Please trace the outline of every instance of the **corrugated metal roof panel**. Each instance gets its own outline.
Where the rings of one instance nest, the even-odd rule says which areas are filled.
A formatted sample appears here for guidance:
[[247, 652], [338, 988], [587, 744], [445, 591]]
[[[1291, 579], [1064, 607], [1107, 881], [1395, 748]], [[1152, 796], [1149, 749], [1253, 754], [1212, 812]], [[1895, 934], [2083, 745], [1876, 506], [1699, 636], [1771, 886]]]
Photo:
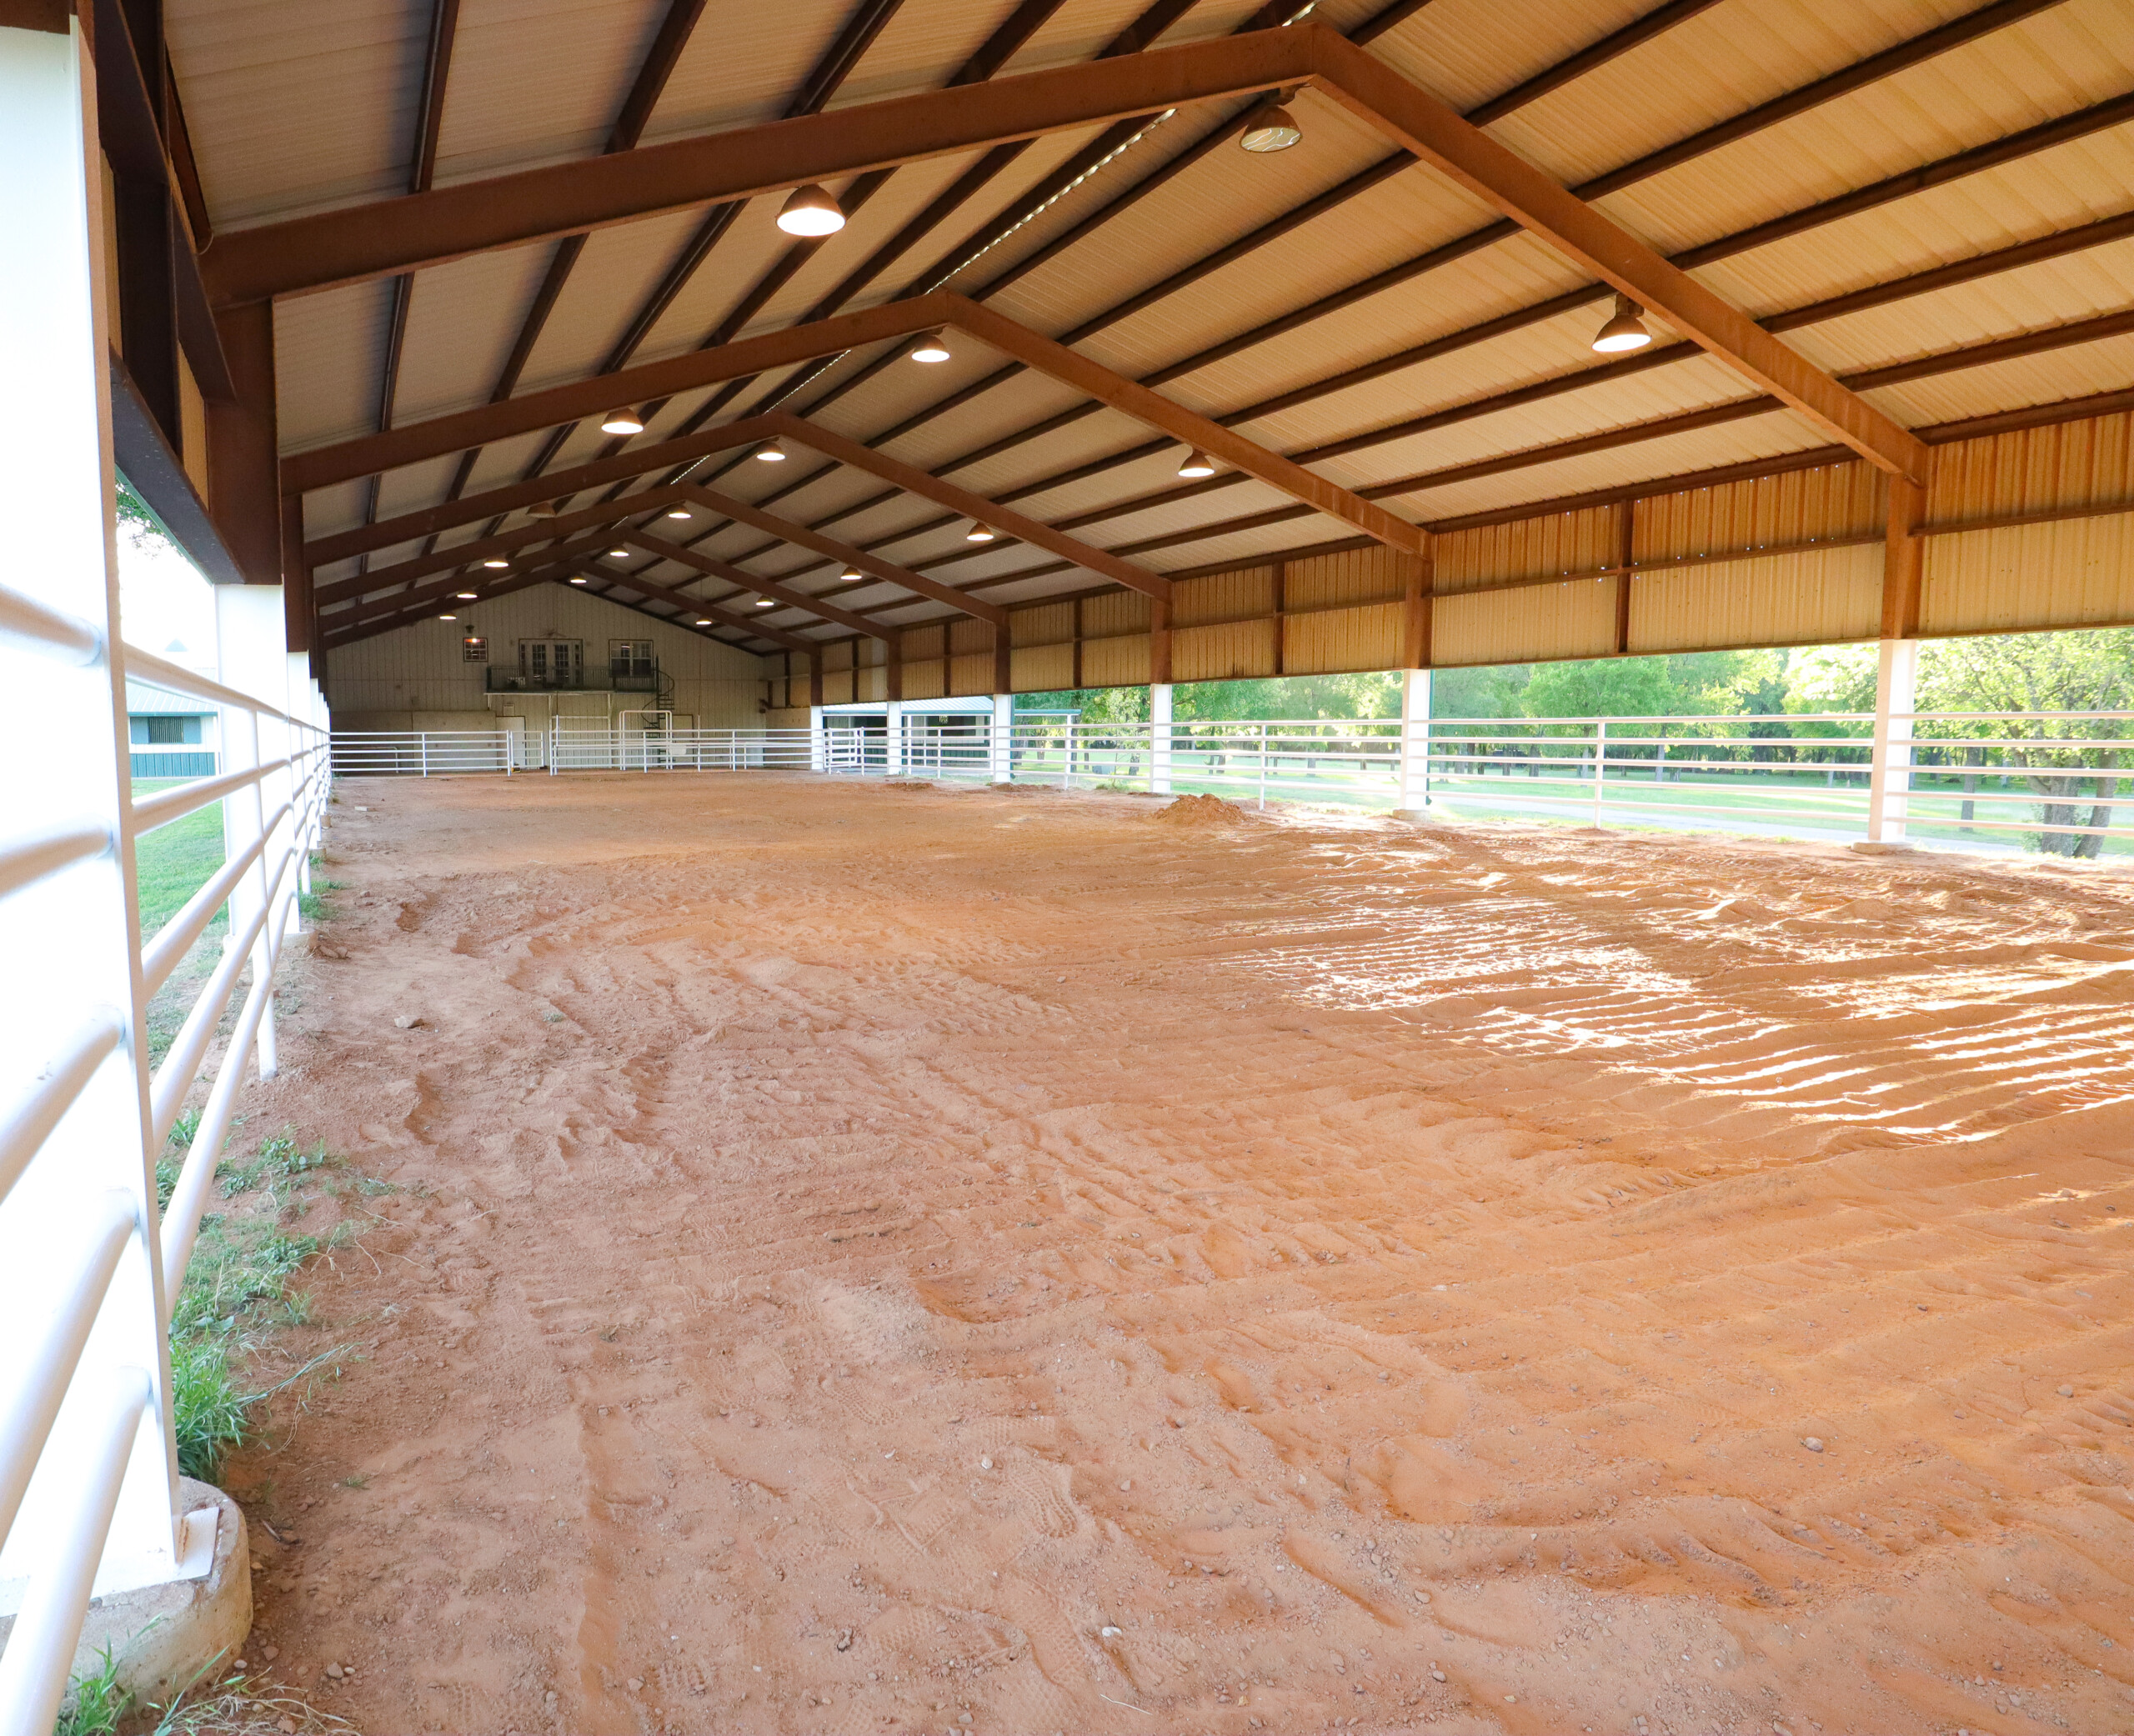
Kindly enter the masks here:
[[[1880, 625], [1882, 556], [1878, 546], [1795, 553], [1640, 576], [1631, 586], [1629, 648], [1637, 654], [1726, 647], [1837, 643], [1876, 636]], [[1613, 595], [1611, 585], [1593, 588]]]
[[671, 75], [645, 133], [647, 143], [765, 123], [779, 118], [814, 66], [834, 42], [849, 13], [849, 0], [784, 0], [774, 7], [754, 0], [714, 0], [707, 7]]
[[2134, 334], [1986, 365], [1866, 393], [1868, 399], [1905, 424], [1913, 426], [1960, 420], [2027, 405], [2041, 404], [2134, 387]]
[[278, 391], [278, 436], [283, 452], [295, 452], [375, 432], [386, 340], [389, 327], [391, 288], [387, 283], [350, 286], [277, 304], [274, 315], [277, 373], [283, 383]]
[[2104, 517], [1933, 538], [1928, 542], [1921, 628], [1927, 634], [1982, 632], [2003, 633], [2049, 628], [2134, 624], [2134, 512]]
[[404, 192], [430, 13], [428, 0], [353, 0], [323, 9], [311, 0], [168, 0], [164, 11], [167, 40], [210, 212], [218, 229]]

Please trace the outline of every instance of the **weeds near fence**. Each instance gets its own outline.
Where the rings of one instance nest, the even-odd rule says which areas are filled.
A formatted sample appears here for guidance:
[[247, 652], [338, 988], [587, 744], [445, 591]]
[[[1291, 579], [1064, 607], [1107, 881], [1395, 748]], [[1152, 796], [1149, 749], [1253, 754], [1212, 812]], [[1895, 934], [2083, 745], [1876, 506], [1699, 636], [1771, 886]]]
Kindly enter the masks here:
[[[204, 1215], [183, 1286], [173, 1305], [170, 1338], [174, 1427], [181, 1472], [204, 1481], [215, 1481], [224, 1454], [251, 1440], [260, 1409], [278, 1393], [333, 1377], [348, 1348], [335, 1345], [314, 1353], [273, 1384], [255, 1388], [243, 1376], [243, 1367], [273, 1333], [313, 1323], [313, 1298], [293, 1282], [313, 1258], [353, 1238], [345, 1224], [325, 1238], [289, 1233], [285, 1223], [305, 1216], [317, 1197], [352, 1186], [370, 1193], [387, 1185], [340, 1173], [346, 1167], [320, 1143], [307, 1151], [286, 1133], [264, 1140], [248, 1162], [223, 1161], [217, 1170], [221, 1194], [235, 1208]], [[158, 1196], [167, 1203], [180, 1158], [168, 1151], [158, 1166]], [[180, 1153], [193, 1129], [182, 1121], [172, 1138]]]

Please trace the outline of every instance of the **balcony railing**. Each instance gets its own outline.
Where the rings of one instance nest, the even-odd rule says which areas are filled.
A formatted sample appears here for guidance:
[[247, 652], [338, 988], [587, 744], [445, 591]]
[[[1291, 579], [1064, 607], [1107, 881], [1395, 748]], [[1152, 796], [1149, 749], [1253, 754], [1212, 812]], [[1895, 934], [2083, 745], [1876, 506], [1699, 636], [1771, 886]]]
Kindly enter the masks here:
[[578, 692], [614, 692], [655, 693], [660, 689], [661, 679], [656, 663], [649, 672], [640, 668], [629, 671], [596, 668], [582, 670], [564, 677], [524, 673], [505, 667], [491, 667], [486, 672], [485, 690], [491, 693]]

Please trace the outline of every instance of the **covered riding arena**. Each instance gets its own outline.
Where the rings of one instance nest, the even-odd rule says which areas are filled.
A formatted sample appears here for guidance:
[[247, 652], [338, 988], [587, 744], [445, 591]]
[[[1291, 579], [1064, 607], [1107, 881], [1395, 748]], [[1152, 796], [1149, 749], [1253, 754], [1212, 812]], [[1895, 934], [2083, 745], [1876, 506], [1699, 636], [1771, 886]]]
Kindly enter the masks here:
[[[0, 657], [21, 703], [0, 835], [0, 1735], [85, 1728], [399, 1732], [2103, 1732], [2134, 1723], [2134, 914], [2123, 709], [1929, 707], [1922, 648], [2134, 628], [2134, 14], [2119, 0], [789, 0], [0, 1], [1, 498], [18, 557], [0, 576]], [[1474, 670], [1856, 648], [1857, 693], [1781, 718], [1465, 716]], [[188, 563], [204, 628], [147, 630], [138, 548]], [[1278, 708], [1338, 677], [1355, 713]], [[86, 1723], [100, 1668], [132, 1722]]]

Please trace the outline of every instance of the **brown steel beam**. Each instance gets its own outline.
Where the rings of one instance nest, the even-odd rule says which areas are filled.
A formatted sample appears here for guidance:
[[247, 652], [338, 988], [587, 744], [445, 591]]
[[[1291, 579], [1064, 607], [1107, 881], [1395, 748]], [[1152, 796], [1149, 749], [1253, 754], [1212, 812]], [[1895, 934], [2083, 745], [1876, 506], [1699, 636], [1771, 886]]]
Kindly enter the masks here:
[[292, 492], [306, 492], [515, 435], [744, 375], [792, 364], [833, 351], [908, 336], [946, 323], [954, 309], [948, 297], [929, 295], [637, 367], [293, 455], [283, 460], [283, 485]]
[[1425, 534], [1419, 528], [1281, 456], [977, 303], [956, 296], [951, 323], [996, 349], [1192, 447], [1199, 448], [1298, 500], [1395, 548], [1412, 553], [1420, 549]]
[[1315, 73], [1314, 47], [1325, 28], [1303, 24], [915, 95], [468, 183], [446, 189], [268, 224], [218, 238], [208, 278], [218, 303], [238, 303], [323, 290], [489, 251], [867, 172], [1303, 82]]
[[533, 569], [489, 578], [487, 582], [457, 577], [366, 603], [359, 599], [319, 615], [322, 633], [329, 635], [382, 619], [389, 619], [453, 598], [460, 590], [476, 590], [478, 602], [518, 587], [529, 572], [538, 576], [554, 568], [574, 568], [606, 545], [609, 537], [588, 537], [548, 551]]
[[1881, 637], [1891, 640], [1917, 637], [1923, 585], [1925, 539], [1919, 534], [1925, 512], [1926, 487], [1899, 477], [1891, 483], [1886, 519], [1881, 614]]
[[764, 512], [748, 503], [700, 486], [684, 484], [684, 496], [730, 519], [834, 560], [846, 562], [879, 579], [899, 586], [921, 597], [939, 602], [997, 626], [1004, 625], [1004, 613], [994, 606], [967, 598], [954, 588], [873, 553]]
[[334, 603], [426, 577], [435, 573], [456, 570], [490, 558], [505, 558], [525, 547], [558, 540], [583, 530], [600, 530], [643, 513], [664, 509], [682, 498], [678, 489], [650, 489], [551, 519], [535, 521], [495, 536], [475, 540], [318, 588], [316, 593], [321, 603]]
[[599, 596], [618, 586], [634, 589], [649, 599], [666, 603], [679, 609], [693, 612], [692, 616], [709, 618], [768, 640], [788, 650], [812, 651], [815, 642], [719, 607], [638, 574], [596, 568], [588, 576], [600, 581], [605, 588], [591, 593]]
[[829, 458], [966, 515], [1155, 598], [1169, 600], [1169, 582], [1155, 573], [1053, 530], [1050, 527], [823, 428], [777, 412], [772, 417], [784, 425], [787, 437]]
[[753, 418], [682, 439], [664, 442], [611, 458], [576, 466], [476, 495], [453, 499], [391, 519], [320, 538], [304, 545], [303, 558], [314, 568], [373, 550], [412, 541], [485, 518], [497, 517], [611, 483], [628, 482], [651, 470], [688, 463], [738, 445], [755, 443], [774, 432], [768, 423]]
[[263, 303], [229, 310], [218, 320], [222, 346], [230, 363], [233, 396], [205, 404], [208, 453], [208, 505], [216, 528], [247, 583], [280, 583], [283, 553], [280, 516], [283, 493], [278, 485], [276, 453], [278, 433], [273, 309]]
[[852, 631], [885, 639], [894, 631], [854, 613], [684, 545], [640, 533], [627, 533], [620, 539], [645, 552], [694, 568], [699, 572], [813, 614]]

